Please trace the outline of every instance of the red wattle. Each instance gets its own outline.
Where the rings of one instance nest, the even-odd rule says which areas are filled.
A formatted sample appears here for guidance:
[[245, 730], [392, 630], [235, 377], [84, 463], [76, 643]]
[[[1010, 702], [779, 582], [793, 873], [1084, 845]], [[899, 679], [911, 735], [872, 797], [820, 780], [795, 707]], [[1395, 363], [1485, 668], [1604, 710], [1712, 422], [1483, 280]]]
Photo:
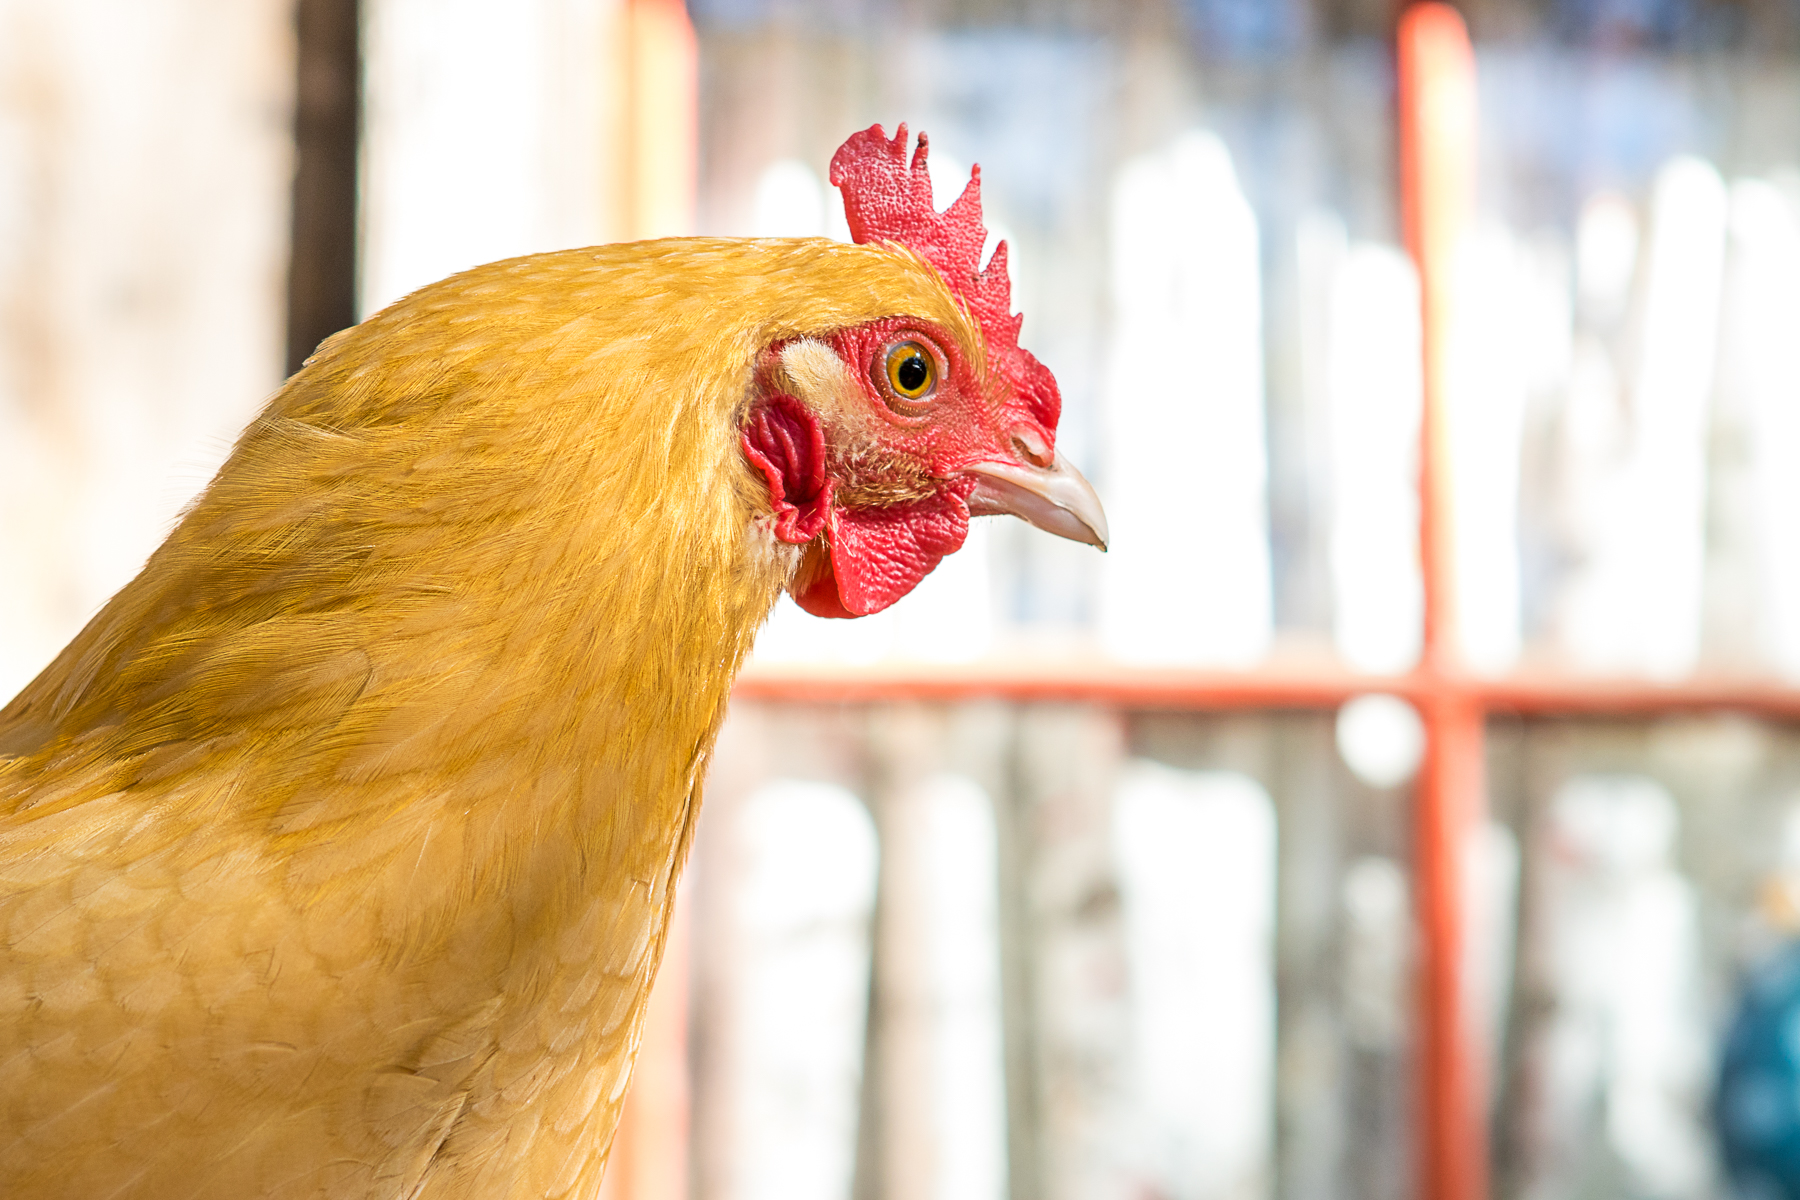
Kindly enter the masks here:
[[913, 589], [946, 556], [960, 548], [967, 536], [970, 518], [966, 497], [974, 481], [954, 483], [939, 495], [904, 506], [855, 510], [834, 508], [830, 541], [830, 558], [839, 602], [850, 615], [869, 615], [887, 608]]
[[852, 618], [861, 615], [846, 608], [841, 597], [829, 550], [817, 541], [806, 552], [790, 590], [797, 604], [805, 611], [816, 617], [829, 618]]

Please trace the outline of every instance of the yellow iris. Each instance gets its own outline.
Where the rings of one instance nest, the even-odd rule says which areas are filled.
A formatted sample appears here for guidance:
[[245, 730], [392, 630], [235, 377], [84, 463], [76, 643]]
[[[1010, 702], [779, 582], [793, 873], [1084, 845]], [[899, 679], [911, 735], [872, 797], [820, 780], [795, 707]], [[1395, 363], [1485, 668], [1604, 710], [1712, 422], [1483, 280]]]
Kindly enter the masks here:
[[918, 400], [928, 396], [936, 384], [936, 364], [932, 355], [919, 342], [909, 341], [895, 345], [888, 350], [886, 361], [886, 374], [888, 382], [896, 396], [910, 400]]

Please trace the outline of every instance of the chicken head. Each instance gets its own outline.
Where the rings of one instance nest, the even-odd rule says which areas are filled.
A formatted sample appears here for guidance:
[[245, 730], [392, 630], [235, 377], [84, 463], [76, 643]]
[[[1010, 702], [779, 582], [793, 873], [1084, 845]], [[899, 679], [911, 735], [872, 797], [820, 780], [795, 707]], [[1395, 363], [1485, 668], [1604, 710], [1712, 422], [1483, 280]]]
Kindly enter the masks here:
[[1001, 241], [984, 267], [979, 166], [958, 200], [941, 214], [933, 209], [924, 133], [909, 158], [906, 125], [890, 140], [879, 125], [850, 137], [833, 158], [830, 179], [841, 189], [853, 241], [888, 243], [933, 267], [971, 320], [962, 332], [907, 318], [883, 319], [824, 334], [776, 342], [761, 355], [741, 438], [745, 455], [768, 482], [774, 537], [805, 549], [790, 589], [798, 604], [818, 617], [857, 617], [881, 611], [907, 593], [946, 556], [962, 547], [973, 515], [1012, 514], [1054, 534], [1106, 548], [1105, 515], [1091, 486], [1054, 448], [1061, 401], [1053, 375], [1017, 342], [1022, 318], [1011, 313], [1006, 244]]

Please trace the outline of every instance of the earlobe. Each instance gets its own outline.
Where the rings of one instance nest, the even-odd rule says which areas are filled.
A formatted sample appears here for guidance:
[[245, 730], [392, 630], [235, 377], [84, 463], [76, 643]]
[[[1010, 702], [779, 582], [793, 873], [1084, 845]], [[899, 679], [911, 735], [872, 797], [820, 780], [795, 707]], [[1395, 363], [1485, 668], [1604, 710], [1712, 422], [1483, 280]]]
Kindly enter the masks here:
[[826, 526], [834, 483], [825, 471], [825, 452], [822, 429], [806, 405], [792, 395], [776, 394], [757, 402], [741, 432], [741, 444], [747, 459], [762, 472], [768, 485], [778, 540], [801, 546], [815, 539]]

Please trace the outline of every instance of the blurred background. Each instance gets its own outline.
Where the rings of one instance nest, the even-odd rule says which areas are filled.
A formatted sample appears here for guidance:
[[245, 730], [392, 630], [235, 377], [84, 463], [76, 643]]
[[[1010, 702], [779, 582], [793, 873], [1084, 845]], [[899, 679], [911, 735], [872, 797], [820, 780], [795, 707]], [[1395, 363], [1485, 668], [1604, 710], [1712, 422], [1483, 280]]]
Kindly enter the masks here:
[[[609, 1190], [634, 1200], [1232, 1200], [1421, 1197], [1415, 844], [1426, 728], [1415, 710], [1427, 591], [1420, 549], [1421, 276], [1403, 233], [1395, 31], [1390, 0], [610, 0], [0, 0], [0, 697], [20, 688], [139, 566], [257, 408], [322, 337], [451, 270], [511, 254], [662, 234], [845, 235], [824, 167], [846, 134], [876, 122], [928, 130], [940, 207], [981, 163], [989, 229], [1009, 240], [1024, 342], [1057, 373], [1066, 402], [1059, 445], [1104, 495], [1117, 542], [1106, 558], [1012, 522], [987, 523], [913, 595], [876, 618], [821, 623], [783, 602], [765, 631], [719, 747], [693, 865]], [[1475, 57], [1474, 193], [1446, 286], [1455, 301], [1436, 389], [1458, 618], [1448, 651], [1475, 682], [1531, 680], [1541, 696], [1604, 682], [1617, 705], [1487, 704], [1465, 848], [1451, 874], [1463, 911], [1456, 956], [1482, 1160], [1456, 1197], [1800, 1197], [1800, 432], [1800, 5], [1791, 0], [1466, 0]]]

